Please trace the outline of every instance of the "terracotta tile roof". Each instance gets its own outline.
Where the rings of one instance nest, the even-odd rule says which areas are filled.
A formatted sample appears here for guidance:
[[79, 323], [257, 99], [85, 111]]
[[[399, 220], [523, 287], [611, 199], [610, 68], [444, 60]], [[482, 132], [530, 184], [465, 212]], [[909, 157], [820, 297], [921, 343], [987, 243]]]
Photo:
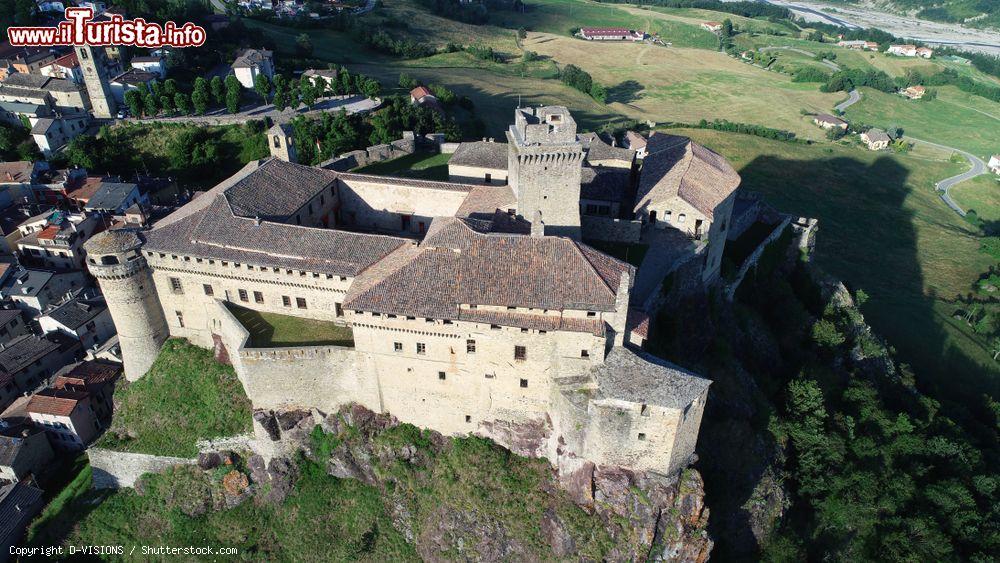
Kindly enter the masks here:
[[263, 49], [245, 49], [235, 60], [231, 68], [252, 68], [261, 65], [265, 59], [271, 59], [274, 52]]
[[79, 62], [75, 51], [68, 54], [58, 58], [49, 65], [57, 65], [69, 68], [72, 68], [79, 65]]
[[509, 186], [477, 186], [471, 190], [455, 214], [459, 217], [472, 217], [485, 218], [492, 217], [495, 211], [500, 210], [505, 212], [509, 209], [517, 209], [517, 200]]
[[581, 177], [581, 199], [585, 199], [616, 202], [620, 202], [628, 199], [632, 177], [630, 169], [616, 168], [597, 168], [583, 167]]
[[449, 165], [476, 167], [499, 170], [508, 170], [508, 148], [506, 143], [483, 141], [460, 143], [448, 162]]
[[635, 159], [635, 151], [627, 148], [619, 147], [614, 147], [604, 141], [595, 133], [578, 134], [578, 139], [583, 145], [586, 151], [586, 160], [591, 163], [609, 160], [615, 160], [630, 163]]
[[116, 381], [122, 372], [122, 365], [104, 360], [86, 360], [67, 367], [58, 372], [51, 386], [55, 389], [65, 389], [75, 391], [86, 391], [95, 393], [108, 384]]
[[712, 220], [715, 208], [737, 189], [742, 179], [722, 156], [692, 141], [687, 141], [649, 154], [645, 158], [641, 172], [634, 211], [638, 212], [652, 204], [677, 196], [691, 205]]
[[[458, 309], [461, 304], [522, 307], [560, 311], [565, 310], [613, 311], [620, 278], [625, 272], [634, 275], [632, 267], [584, 245], [563, 237], [534, 237], [519, 235], [478, 232], [463, 221], [455, 218], [436, 218], [418, 250], [398, 255], [390, 267], [377, 267], [361, 275], [345, 296], [345, 307], [356, 310], [408, 315], [440, 319], [462, 319], [471, 313]], [[510, 321], [526, 322], [519, 317], [509, 317]], [[592, 322], [584, 328], [592, 332]]]
[[0, 162], [0, 182], [14, 182], [23, 183], [30, 182], [33, 169], [33, 163], [29, 161], [14, 161], [12, 162]]
[[592, 370], [599, 387], [598, 393], [603, 397], [644, 404], [651, 404], [674, 409], [683, 409], [702, 396], [711, 384], [710, 380], [702, 378], [680, 367], [646, 353], [634, 351], [625, 347], [614, 347], [606, 358], [604, 363]]
[[627, 141], [631, 147], [637, 148], [641, 148], [647, 146], [647, 139], [639, 133], [631, 130], [626, 132], [625, 136]]
[[260, 165], [256, 171], [241, 179], [225, 191], [225, 196], [231, 207], [233, 214], [242, 217], [278, 220], [284, 220], [295, 213], [311, 199], [336, 182], [337, 172], [287, 162], [277, 159], [269, 159]]
[[47, 389], [35, 394], [30, 398], [26, 408], [27, 413], [44, 414], [58, 416], [70, 416], [80, 402], [90, 397], [86, 392], [77, 391], [55, 390]]
[[36, 234], [36, 238], [40, 240], [50, 240], [55, 239], [56, 235], [60, 232], [61, 228], [57, 225], [51, 225], [46, 227], [41, 231]]
[[410, 92], [410, 94], [413, 99], [418, 101], [422, 98], [426, 96], [434, 96], [430, 89], [424, 86], [419, 86], [414, 88]]
[[468, 184], [424, 180], [409, 178], [388, 177], [368, 174], [352, 173], [342, 173], [338, 173], [338, 179], [349, 185], [351, 181], [361, 181], [375, 183], [390, 186], [400, 186], [438, 190], [464, 192], [470, 192], [476, 187]]
[[631, 332], [648, 339], [650, 322], [650, 316], [642, 310], [634, 308], [630, 308], [628, 312], [626, 325], [627, 329], [627, 332]]

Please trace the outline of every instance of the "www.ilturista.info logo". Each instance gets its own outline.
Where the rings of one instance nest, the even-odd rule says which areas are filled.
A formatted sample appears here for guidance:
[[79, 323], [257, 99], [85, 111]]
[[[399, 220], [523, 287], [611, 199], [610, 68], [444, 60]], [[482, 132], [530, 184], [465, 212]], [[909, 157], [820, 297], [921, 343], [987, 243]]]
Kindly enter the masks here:
[[12, 46], [58, 46], [62, 45], [77, 46], [132, 46], [146, 48], [175, 47], [190, 47], [203, 45], [207, 37], [204, 28], [189, 22], [179, 26], [170, 20], [163, 25], [153, 22], [148, 22], [142, 18], [127, 20], [116, 14], [112, 14], [106, 20], [93, 21], [93, 10], [89, 8], [66, 8], [64, 20], [54, 27], [8, 27], [8, 40]]

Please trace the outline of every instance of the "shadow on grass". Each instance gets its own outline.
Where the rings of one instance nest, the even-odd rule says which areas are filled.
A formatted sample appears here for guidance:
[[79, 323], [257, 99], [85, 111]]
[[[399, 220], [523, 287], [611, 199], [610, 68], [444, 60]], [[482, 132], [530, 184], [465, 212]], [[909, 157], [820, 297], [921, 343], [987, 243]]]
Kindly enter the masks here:
[[644, 86], [635, 80], [627, 80], [607, 89], [607, 102], [630, 103], [641, 98], [640, 92], [644, 90]]
[[25, 546], [41, 547], [62, 545], [69, 537], [76, 523], [96, 508], [108, 493], [92, 490], [92, 472], [87, 455], [82, 453], [74, 458], [65, 457], [52, 468], [49, 478], [41, 481], [39, 485], [45, 493], [46, 506], [30, 526], [22, 542]]
[[[897, 360], [912, 365], [920, 391], [941, 402], [943, 412], [960, 424], [966, 433], [987, 439], [993, 415], [985, 410], [983, 395], [997, 396], [997, 371], [951, 344], [942, 318], [935, 308], [942, 302], [925, 291], [923, 267], [914, 212], [904, 204], [914, 189], [906, 184], [910, 173], [891, 157], [880, 158], [870, 164], [849, 158], [797, 160], [761, 155], [740, 170], [745, 189], [763, 192], [769, 203], [784, 211], [819, 219], [815, 264], [853, 289], [862, 289], [870, 295], [863, 312], [876, 333], [897, 349]], [[680, 355], [675, 362], [700, 367], [713, 381], [697, 447], [699, 467], [706, 481], [706, 501], [712, 511], [708, 530], [717, 543], [712, 557], [722, 560], [749, 560], [759, 558], [758, 536], [769, 533], [762, 507], [781, 502], [767, 494], [780, 489], [780, 475], [768, 476], [779, 450], [767, 425], [771, 406], [780, 402], [784, 382], [796, 376], [794, 362], [780, 361], [771, 366], [745, 364], [735, 367], [713, 359], [714, 350], [741, 346], [731, 341], [706, 347], [704, 352], [688, 352], [698, 348], [682, 343], [693, 338], [682, 327], [669, 336], [682, 344], [666, 341], [669, 348]], [[696, 318], [700, 311], [678, 313], [679, 318]], [[943, 223], [937, 228], [956, 229]]]

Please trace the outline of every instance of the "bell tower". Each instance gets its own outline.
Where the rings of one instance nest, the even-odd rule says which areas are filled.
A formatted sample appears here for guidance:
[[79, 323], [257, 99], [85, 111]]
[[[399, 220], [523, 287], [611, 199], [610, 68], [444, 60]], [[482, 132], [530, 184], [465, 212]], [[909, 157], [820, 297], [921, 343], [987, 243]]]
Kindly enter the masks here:
[[291, 125], [287, 124], [276, 124], [267, 131], [267, 136], [269, 149], [272, 156], [280, 160], [293, 163], [297, 162], [297, 157], [293, 141], [293, 129]]
[[541, 220], [545, 235], [566, 236], [575, 239], [581, 239], [580, 206], [580, 194], [584, 154], [582, 145], [577, 139], [575, 122], [566, 106], [547, 106], [534, 108], [519, 108], [515, 110], [515, 122], [507, 132], [508, 146], [508, 182], [516, 197], [518, 214], [534, 222]]
[[114, 118], [117, 109], [115, 99], [111, 93], [107, 78], [105, 74], [103, 58], [104, 54], [102, 49], [95, 49], [88, 45], [81, 45], [74, 48], [83, 73], [84, 83], [90, 100], [92, 114], [97, 118]]

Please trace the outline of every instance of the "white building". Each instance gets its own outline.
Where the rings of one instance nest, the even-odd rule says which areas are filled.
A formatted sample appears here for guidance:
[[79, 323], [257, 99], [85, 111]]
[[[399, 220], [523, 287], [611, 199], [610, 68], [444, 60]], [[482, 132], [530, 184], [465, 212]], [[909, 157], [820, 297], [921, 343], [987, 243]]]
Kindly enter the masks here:
[[90, 123], [90, 114], [85, 112], [75, 114], [57, 115], [50, 117], [43, 117], [32, 120], [31, 136], [43, 155], [47, 157], [64, 146], [71, 140], [86, 131]]
[[47, 310], [38, 320], [40, 327], [44, 333], [58, 332], [80, 341], [81, 345], [87, 350], [103, 343], [115, 334], [115, 328], [109, 311], [102, 297], [86, 297], [81, 290], [62, 303]]
[[109, 81], [109, 85], [112, 95], [117, 103], [123, 104], [125, 95], [128, 91], [151, 87], [153, 83], [157, 81], [159, 77], [156, 73], [148, 72], [133, 68], [116, 76]]
[[240, 84], [249, 89], [253, 88], [256, 77], [261, 74], [265, 75], [269, 79], [273, 78], [274, 71], [273, 62], [273, 52], [262, 49], [245, 49], [237, 58], [232, 65], [233, 71]]
[[155, 74], [161, 79], [166, 78], [167, 72], [164, 58], [157, 56], [138, 56], [131, 59], [130, 64], [133, 69]]
[[995, 154], [997, 155], [992, 155], [988, 163], [988, 168], [996, 174], [1000, 174], [1000, 154]]

